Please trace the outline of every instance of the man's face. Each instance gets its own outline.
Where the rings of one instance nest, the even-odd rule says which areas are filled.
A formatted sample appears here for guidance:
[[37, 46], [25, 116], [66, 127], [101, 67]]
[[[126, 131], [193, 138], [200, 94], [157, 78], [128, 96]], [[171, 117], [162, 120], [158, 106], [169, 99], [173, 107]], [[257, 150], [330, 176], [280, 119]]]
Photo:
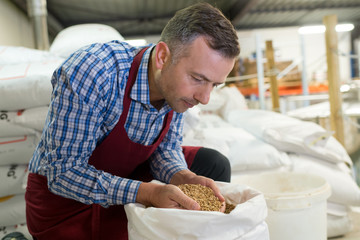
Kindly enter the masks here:
[[225, 79], [232, 69], [234, 64], [234, 59], [225, 58], [207, 45], [206, 41], [203, 37], [199, 37], [192, 42], [185, 56], [181, 57], [174, 63], [172, 63], [170, 58], [165, 64], [161, 71], [161, 76], [156, 82], [157, 89], [162, 96], [168, 103], [174, 111], [181, 113], [199, 103], [204, 104], [209, 103], [210, 93], [215, 86], [224, 83]]

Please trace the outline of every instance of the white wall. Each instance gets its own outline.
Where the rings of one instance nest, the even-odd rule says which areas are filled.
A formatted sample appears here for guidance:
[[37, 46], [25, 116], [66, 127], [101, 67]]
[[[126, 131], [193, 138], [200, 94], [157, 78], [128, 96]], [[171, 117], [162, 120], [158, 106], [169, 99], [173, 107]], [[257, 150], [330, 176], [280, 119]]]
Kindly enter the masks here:
[[[256, 50], [256, 45], [255, 38], [257, 34], [260, 36], [262, 44], [261, 48], [265, 50], [265, 41], [272, 40], [275, 53], [275, 60], [278, 61], [295, 60], [301, 57], [301, 44], [300, 37], [298, 33], [298, 27], [287, 27], [283, 28], [259, 29], [244, 31], [238, 31], [238, 35], [241, 49], [240, 57], [250, 57]], [[314, 34], [310, 35], [304, 35], [304, 40], [306, 60], [307, 76], [309, 82], [314, 78], [316, 78], [320, 81], [326, 79], [327, 64], [326, 63], [325, 34]], [[351, 36], [350, 32], [346, 32], [342, 33], [338, 33], [338, 51], [349, 55], [351, 47]], [[350, 59], [347, 57], [339, 56], [340, 80], [345, 81], [349, 80], [351, 76], [350, 65]], [[301, 65], [299, 67], [301, 70]]]
[[25, 14], [20, 10], [9, 0], [0, 0], [0, 45], [21, 46], [32, 48], [35, 48], [34, 36], [31, 22], [26, 14]]

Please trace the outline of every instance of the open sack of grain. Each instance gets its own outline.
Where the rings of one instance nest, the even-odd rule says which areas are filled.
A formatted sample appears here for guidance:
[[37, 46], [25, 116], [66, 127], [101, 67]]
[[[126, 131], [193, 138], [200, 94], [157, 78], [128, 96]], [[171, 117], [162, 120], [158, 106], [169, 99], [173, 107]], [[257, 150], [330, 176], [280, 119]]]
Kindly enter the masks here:
[[215, 239], [221, 239], [225, 240], [236, 239], [251, 240], [260, 239], [265, 240], [269, 239], [268, 228], [265, 219], [267, 215], [267, 209], [264, 197], [261, 193], [244, 185], [216, 182], [228, 204], [229, 203], [236, 206], [229, 214], [213, 211], [200, 211], [146, 207], [144, 205], [135, 203], [124, 205], [128, 220], [129, 240], [144, 240], [157, 239], [161, 240], [180, 239], [186, 240], [195, 239], [204, 239], [208, 240]]

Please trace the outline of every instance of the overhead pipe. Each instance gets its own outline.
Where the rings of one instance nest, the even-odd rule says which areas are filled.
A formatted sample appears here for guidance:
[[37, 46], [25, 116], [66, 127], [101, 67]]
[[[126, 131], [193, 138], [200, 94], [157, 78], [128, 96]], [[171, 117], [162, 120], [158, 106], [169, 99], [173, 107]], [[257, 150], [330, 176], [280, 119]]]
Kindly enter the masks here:
[[49, 38], [48, 36], [47, 17], [46, 0], [27, 0], [28, 14], [32, 21], [34, 31], [35, 43], [36, 48], [42, 50], [48, 50], [49, 48]]

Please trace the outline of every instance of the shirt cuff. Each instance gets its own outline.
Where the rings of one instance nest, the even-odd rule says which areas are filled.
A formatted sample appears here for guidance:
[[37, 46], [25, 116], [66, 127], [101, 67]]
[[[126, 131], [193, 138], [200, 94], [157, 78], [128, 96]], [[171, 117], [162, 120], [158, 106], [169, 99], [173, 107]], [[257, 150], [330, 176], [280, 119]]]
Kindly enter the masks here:
[[166, 183], [170, 183], [170, 181], [175, 174], [180, 171], [184, 170], [188, 170], [188, 168], [182, 165], [180, 167], [180, 165], [178, 166], [174, 166], [173, 168], [169, 169], [169, 170], [165, 176], [165, 181]]
[[112, 183], [113, 188], [113, 192], [109, 195], [113, 197], [110, 200], [110, 204], [113, 205], [124, 205], [128, 203], [134, 203], [136, 202], [136, 198], [141, 181], [133, 180], [124, 178], [116, 177], [115, 177]]

